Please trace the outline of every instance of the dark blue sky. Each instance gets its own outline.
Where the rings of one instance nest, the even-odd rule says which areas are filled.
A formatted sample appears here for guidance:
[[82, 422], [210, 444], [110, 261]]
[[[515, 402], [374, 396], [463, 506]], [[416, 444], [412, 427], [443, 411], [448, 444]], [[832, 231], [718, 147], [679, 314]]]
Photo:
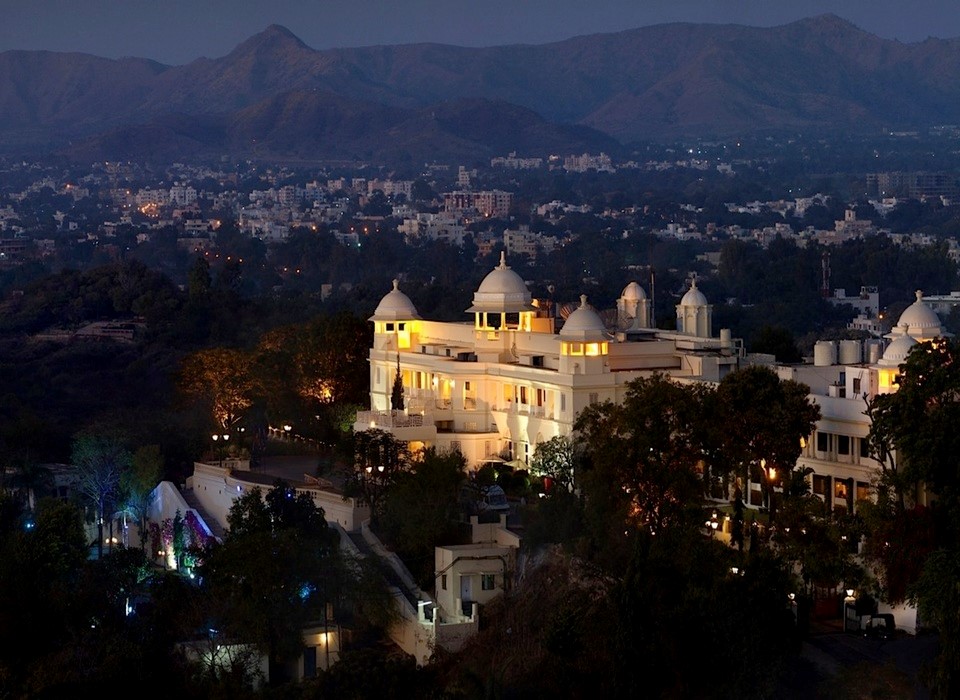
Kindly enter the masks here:
[[581, 34], [613, 31], [673, 21], [723, 23], [771, 26], [830, 11], [875, 34], [908, 42], [920, 41], [930, 36], [945, 38], [960, 37], [960, 5], [952, 0], [268, 0], [0, 0], [0, 49], [45, 49], [57, 51], [79, 51], [110, 57], [141, 56], [172, 64], [185, 63], [200, 56], [215, 57], [228, 53], [235, 45], [273, 23], [288, 27], [307, 44], [315, 48], [423, 42], [427, 41], [473, 46], [519, 43], [543, 43]]

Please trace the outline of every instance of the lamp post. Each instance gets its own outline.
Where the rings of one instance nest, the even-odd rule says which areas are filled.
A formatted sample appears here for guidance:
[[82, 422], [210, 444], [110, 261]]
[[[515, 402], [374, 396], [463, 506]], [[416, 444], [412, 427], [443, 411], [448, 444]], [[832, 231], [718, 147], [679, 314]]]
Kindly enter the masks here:
[[214, 434], [211, 436], [216, 448], [217, 448], [219, 460], [219, 465], [222, 469], [223, 463], [223, 454], [226, 444], [230, 437], [230, 434]]
[[711, 538], [713, 538], [719, 526], [718, 515], [716, 511], [713, 511], [710, 519], [705, 522], [705, 526], [709, 533]]
[[767, 463], [765, 458], [761, 458], [760, 463], [761, 468], [767, 480], [768, 502], [768, 508], [770, 516], [770, 521], [773, 522], [775, 513], [775, 494], [774, 489], [777, 476], [777, 469], [772, 465], [768, 468]]
[[377, 519], [377, 506], [382, 485], [382, 480], [385, 470], [385, 466], [381, 464], [375, 467], [371, 465], [367, 465], [364, 469], [365, 475], [364, 477], [366, 497], [371, 509], [371, 520], [375, 522]]

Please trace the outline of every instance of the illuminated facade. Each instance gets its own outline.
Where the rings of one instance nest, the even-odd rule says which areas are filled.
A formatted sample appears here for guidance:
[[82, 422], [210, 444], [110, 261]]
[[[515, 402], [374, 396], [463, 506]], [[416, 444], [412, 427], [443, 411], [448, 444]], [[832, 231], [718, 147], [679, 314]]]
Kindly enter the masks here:
[[[430, 445], [443, 449], [459, 449], [473, 466], [505, 452], [527, 462], [539, 442], [571, 433], [575, 418], [587, 405], [607, 400], [622, 401], [629, 381], [658, 372], [689, 381], [718, 381], [741, 362], [742, 348], [723, 330], [718, 339], [710, 336], [711, 310], [695, 283], [676, 309], [684, 331], [663, 331], [652, 328], [649, 299], [637, 283], [629, 283], [617, 303], [617, 327], [608, 329], [584, 296], [557, 332], [555, 319], [538, 308], [524, 282], [507, 264], [503, 255], [499, 265], [487, 275], [476, 291], [465, 323], [422, 320], [410, 300], [395, 282], [370, 319], [374, 324], [374, 342], [370, 352], [371, 410], [358, 413], [355, 429], [383, 428], [415, 447]], [[395, 372], [400, 371], [404, 388], [404, 408], [398, 411], [390, 405]]]
[[[781, 378], [799, 380], [810, 387], [810, 397], [821, 408], [821, 415], [814, 432], [804, 443], [798, 467], [813, 469], [810, 479], [811, 490], [832, 509], [854, 512], [856, 501], [870, 498], [879, 466], [868, 454], [866, 440], [870, 427], [865, 411], [867, 401], [877, 395], [896, 391], [899, 368], [913, 347], [946, 335], [937, 314], [925, 303], [921, 291], [916, 291], [916, 301], [903, 312], [895, 328], [886, 337], [889, 341], [885, 348], [881, 340], [822, 341], [816, 344], [813, 364], [782, 366], [776, 368]], [[920, 502], [926, 502], [927, 494], [922, 490], [916, 495]], [[759, 502], [760, 492], [750, 492], [753, 503]]]
[[[653, 329], [651, 304], [642, 288], [632, 281], [617, 300], [616, 326], [608, 329], [584, 296], [557, 332], [555, 319], [538, 308], [521, 278], [508, 267], [504, 257], [481, 283], [468, 310], [472, 322], [440, 322], [421, 319], [410, 299], [395, 284], [371, 316], [375, 332], [370, 358], [371, 410], [358, 413], [355, 430], [382, 428], [416, 448], [423, 446], [460, 450], [472, 466], [505, 454], [528, 463], [538, 443], [572, 432], [575, 418], [587, 405], [607, 400], [621, 402], [630, 380], [660, 372], [680, 381], [717, 382], [739, 366], [756, 363], [769, 364], [782, 379], [794, 379], [810, 386], [810, 398], [821, 408], [822, 418], [804, 444], [798, 467], [811, 467], [810, 488], [833, 509], [854, 510], [856, 501], [868, 497], [879, 465], [868, 456], [865, 439], [869, 431], [865, 400], [894, 390], [899, 367], [913, 346], [946, 335], [935, 312], [924, 303], [920, 292], [886, 339], [817, 342], [812, 364], [776, 365], [769, 356], [747, 356], [726, 329], [716, 338], [711, 336], [712, 308], [694, 282], [676, 307], [678, 331]], [[395, 410], [390, 404], [395, 372], [400, 372], [404, 389], [404, 408]], [[747, 502], [755, 506], [763, 503], [760, 483], [747, 484]]]

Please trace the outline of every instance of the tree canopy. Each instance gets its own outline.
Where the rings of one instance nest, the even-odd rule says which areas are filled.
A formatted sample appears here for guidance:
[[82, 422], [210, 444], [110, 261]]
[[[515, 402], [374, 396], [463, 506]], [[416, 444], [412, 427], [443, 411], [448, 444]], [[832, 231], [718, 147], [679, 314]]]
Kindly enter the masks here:
[[336, 600], [340, 581], [337, 536], [327, 525], [322, 512], [307, 494], [299, 493], [281, 482], [265, 494], [258, 488], [248, 491], [235, 501], [228, 515], [229, 531], [222, 544], [211, 544], [203, 554], [199, 572], [207, 592], [216, 628], [236, 642], [257, 644], [274, 662], [296, 657], [302, 650], [302, 628], [307, 622], [325, 619], [326, 603]]

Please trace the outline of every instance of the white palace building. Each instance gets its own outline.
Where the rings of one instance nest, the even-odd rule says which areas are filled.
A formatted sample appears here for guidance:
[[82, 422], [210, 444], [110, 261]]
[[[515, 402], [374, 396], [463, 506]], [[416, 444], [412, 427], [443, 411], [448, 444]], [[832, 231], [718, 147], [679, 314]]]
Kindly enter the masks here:
[[[629, 381], [658, 371], [678, 378], [717, 382], [742, 361], [742, 348], [724, 331], [719, 339], [710, 336], [712, 309], [694, 283], [677, 308], [677, 332], [651, 329], [651, 304], [637, 283], [628, 284], [618, 302], [618, 328], [608, 330], [585, 296], [557, 333], [554, 317], [537, 308], [522, 278], [508, 267], [502, 255], [500, 265], [484, 277], [467, 312], [473, 320], [458, 323], [423, 320], [398, 285], [383, 298], [370, 319], [374, 324], [374, 342], [370, 352], [371, 410], [358, 413], [355, 430], [382, 428], [417, 447], [425, 445], [460, 450], [472, 465], [505, 452], [527, 462], [539, 442], [570, 433], [577, 414], [590, 403], [622, 400]], [[391, 392], [398, 367], [403, 379], [405, 410], [391, 410]]]
[[[370, 410], [358, 412], [354, 430], [381, 428], [410, 443], [411, 447], [434, 446], [442, 450], [458, 449], [473, 466], [505, 453], [527, 464], [538, 443], [571, 433], [576, 415], [590, 403], [622, 400], [629, 381], [658, 372], [684, 382], [719, 382], [726, 374], [748, 364], [767, 364], [782, 377], [806, 383], [823, 414], [814, 433], [807, 439], [798, 466], [812, 468], [811, 487], [832, 508], [853, 509], [856, 500], [867, 497], [878, 465], [866, 455], [864, 439], [868, 431], [865, 397], [894, 390], [898, 367], [913, 345], [945, 335], [938, 318], [917, 292], [917, 301], [906, 309], [886, 344], [883, 340], [822, 341], [816, 344], [813, 363], [777, 365], [771, 356], [744, 354], [742, 343], [723, 328], [717, 338], [712, 336], [712, 308], [694, 281], [676, 308], [676, 331], [653, 328], [650, 299], [636, 282], [628, 283], [617, 302], [616, 322], [609, 328], [585, 297], [557, 331], [557, 319], [536, 306], [523, 280], [508, 266], [502, 254], [500, 264], [486, 276], [475, 293], [467, 322], [424, 321], [396, 281], [373, 313], [374, 339], [370, 354]], [[404, 386], [404, 409], [391, 410], [392, 386], [398, 369]], [[749, 502], [760, 503], [760, 484], [749, 485]]]

